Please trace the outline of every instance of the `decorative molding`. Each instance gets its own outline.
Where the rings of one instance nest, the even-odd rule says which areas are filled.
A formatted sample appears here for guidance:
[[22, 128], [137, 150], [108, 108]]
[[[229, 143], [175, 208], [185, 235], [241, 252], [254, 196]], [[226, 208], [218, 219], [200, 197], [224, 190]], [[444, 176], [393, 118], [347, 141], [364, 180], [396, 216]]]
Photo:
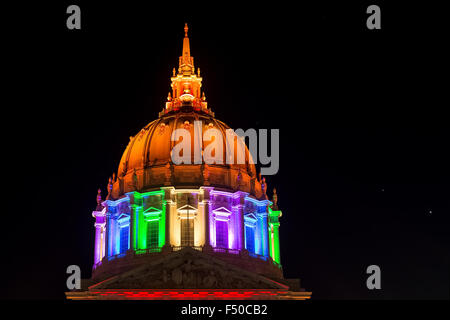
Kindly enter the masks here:
[[258, 219], [256, 215], [252, 213], [248, 213], [244, 215], [244, 221], [245, 225], [251, 227], [255, 227]]
[[225, 221], [229, 221], [232, 213], [231, 211], [224, 207], [222, 207], [212, 210], [214, 219], [216, 220]]
[[187, 204], [177, 209], [179, 219], [193, 219], [197, 217], [198, 209], [190, 205]]
[[162, 210], [152, 207], [150, 207], [143, 212], [144, 218], [144, 220], [148, 222], [153, 221], [158, 221], [162, 218], [161, 217]]
[[130, 216], [124, 213], [123, 213], [119, 215], [116, 220], [117, 220], [118, 224], [120, 228], [129, 226], [130, 222]]

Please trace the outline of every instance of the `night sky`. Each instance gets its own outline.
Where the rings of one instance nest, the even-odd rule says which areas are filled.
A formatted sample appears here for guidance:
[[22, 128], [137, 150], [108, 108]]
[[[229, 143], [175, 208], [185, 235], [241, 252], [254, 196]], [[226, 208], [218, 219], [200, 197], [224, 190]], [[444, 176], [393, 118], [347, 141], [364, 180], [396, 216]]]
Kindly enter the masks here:
[[[7, 69], [12, 98], [3, 117], [4, 183], [3, 199], [8, 203], [4, 231], [6, 253], [2, 257], [2, 298], [64, 299], [67, 265], [80, 265], [84, 277], [90, 277], [93, 260], [94, 231], [92, 213], [95, 208], [97, 188], [101, 187], [105, 198], [108, 177], [117, 170], [120, 158], [131, 136], [157, 117], [170, 89], [170, 77], [181, 53], [184, 23], [188, 22], [191, 51], [196, 66], [201, 68], [208, 105], [218, 118], [233, 128], [280, 128], [280, 169], [278, 175], [267, 177], [269, 198], [276, 186], [282, 213], [280, 232], [282, 266], [286, 278], [301, 278], [302, 286], [313, 293], [313, 299], [449, 299], [450, 193], [448, 96], [448, 72], [443, 72], [449, 57], [438, 6], [404, 3], [397, 6], [378, 1], [382, 12], [382, 30], [367, 31], [365, 10], [371, 2], [345, 5], [320, 1], [293, 7], [279, 3], [243, 6], [226, 2], [214, 5], [171, 4], [165, 7], [126, 2], [56, 1], [52, 4], [20, 5], [9, 13], [16, 18], [9, 24]], [[66, 30], [66, 7], [75, 3], [80, 5], [82, 13], [82, 31]], [[382, 290], [369, 291], [366, 287], [366, 267], [372, 264], [379, 265], [382, 273]]]

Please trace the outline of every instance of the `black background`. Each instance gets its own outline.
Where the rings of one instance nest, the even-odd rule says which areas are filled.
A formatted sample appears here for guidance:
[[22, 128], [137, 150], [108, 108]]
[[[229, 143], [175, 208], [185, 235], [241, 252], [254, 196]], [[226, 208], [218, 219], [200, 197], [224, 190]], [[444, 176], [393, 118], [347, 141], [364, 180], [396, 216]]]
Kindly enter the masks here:
[[[193, 4], [171, 2], [163, 7], [153, 2], [56, 1], [52, 3], [21, 4], [2, 12], [7, 25], [4, 41], [8, 101], [3, 104], [3, 153], [5, 217], [3, 232], [4, 239], [2, 298], [25, 299], [64, 299], [67, 265], [80, 265], [84, 277], [89, 277], [93, 259], [94, 230], [91, 212], [95, 209], [97, 188], [102, 187], [104, 197], [108, 177], [116, 170], [129, 138], [158, 116], [170, 88], [170, 77], [181, 53], [184, 23], [188, 22], [192, 53], [196, 67], [201, 67], [207, 99], [217, 118], [234, 128], [279, 128], [281, 141], [279, 174], [267, 178], [270, 192], [276, 186], [283, 215], [281, 219], [281, 256], [285, 277], [301, 278], [302, 286], [313, 293], [313, 299], [449, 299], [449, 290], [449, 141], [447, 49], [448, 35], [444, 30], [443, 8], [429, 3], [395, 2], [328, 3], [323, 1], [288, 3], [277, 2]], [[382, 290], [369, 291], [366, 287], [366, 267], [372, 264], [380, 265], [382, 273]], [[81, 8], [82, 30], [66, 29], [66, 7], [77, 3]], [[379, 4], [382, 12], [382, 30], [368, 30], [366, 9], [369, 4]]]

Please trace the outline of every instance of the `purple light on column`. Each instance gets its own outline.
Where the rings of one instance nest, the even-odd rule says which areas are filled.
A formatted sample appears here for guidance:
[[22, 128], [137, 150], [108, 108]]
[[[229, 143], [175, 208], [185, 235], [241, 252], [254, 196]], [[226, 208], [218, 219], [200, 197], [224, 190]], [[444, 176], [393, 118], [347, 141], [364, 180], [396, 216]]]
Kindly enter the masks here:
[[94, 211], [92, 215], [95, 219], [94, 228], [95, 226], [95, 236], [94, 259], [94, 264], [95, 264], [101, 261], [103, 257], [104, 253], [105, 241], [105, 236], [104, 232], [105, 228], [105, 220], [106, 216], [105, 209], [101, 210], [103, 211]]

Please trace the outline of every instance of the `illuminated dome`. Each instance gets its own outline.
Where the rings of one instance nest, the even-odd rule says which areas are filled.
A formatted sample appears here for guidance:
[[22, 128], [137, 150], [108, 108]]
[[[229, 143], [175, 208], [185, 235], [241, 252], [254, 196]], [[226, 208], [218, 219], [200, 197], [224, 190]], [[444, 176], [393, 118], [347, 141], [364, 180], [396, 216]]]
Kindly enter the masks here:
[[[239, 190], [247, 192], [258, 198], [266, 197], [261, 187], [261, 179], [257, 179], [256, 168], [251, 159], [250, 153], [245, 145], [245, 163], [237, 164], [233, 161], [227, 161], [227, 148], [233, 148], [233, 154], [237, 154], [238, 145], [226, 138], [226, 130], [231, 128], [215, 118], [213, 112], [208, 108], [205, 95], [201, 90], [200, 68], [196, 72], [190, 52], [189, 40], [186, 26], [183, 47], [183, 53], [179, 60], [178, 73], [174, 68], [171, 86], [173, 90], [168, 96], [165, 107], [159, 115], [158, 119], [151, 122], [131, 138], [121, 158], [117, 174], [113, 176], [111, 198], [118, 198], [130, 191], [147, 191], [159, 188], [164, 185], [188, 187], [197, 187], [207, 185], [230, 190]], [[223, 156], [220, 162], [207, 165], [195, 161], [194, 139], [199, 139], [202, 152], [212, 141], [204, 141], [200, 138], [202, 133], [209, 129], [217, 129], [222, 133]], [[171, 159], [171, 150], [178, 141], [170, 141], [175, 129], [185, 129], [190, 132], [191, 140], [191, 164], [182, 164], [174, 166]], [[197, 128], [193, 121], [201, 121], [201, 125]]]

